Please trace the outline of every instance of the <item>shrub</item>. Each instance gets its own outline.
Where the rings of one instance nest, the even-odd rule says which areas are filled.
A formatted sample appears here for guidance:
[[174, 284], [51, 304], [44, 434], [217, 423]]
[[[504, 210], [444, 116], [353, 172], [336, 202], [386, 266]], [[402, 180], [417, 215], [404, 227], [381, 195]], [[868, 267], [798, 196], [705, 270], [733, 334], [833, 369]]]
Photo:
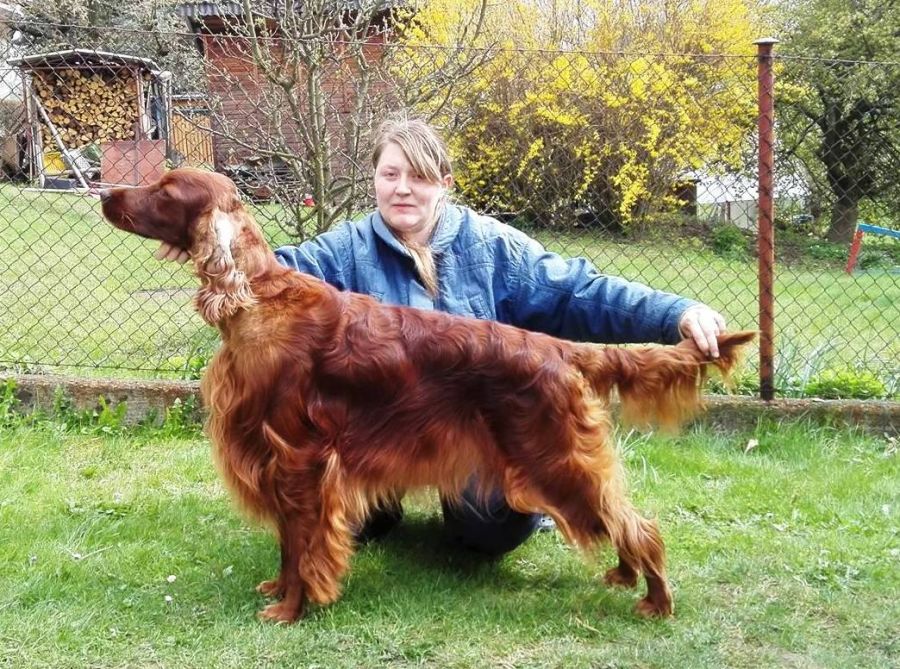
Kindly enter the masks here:
[[810, 257], [816, 260], [843, 262], [847, 260], [849, 250], [847, 246], [825, 242], [819, 242], [809, 245], [807, 252]]
[[811, 351], [797, 345], [797, 336], [788, 328], [779, 339], [780, 343], [776, 352], [774, 376], [775, 387], [783, 397], [804, 397], [804, 390], [809, 382], [820, 374], [825, 367], [826, 356], [832, 350], [833, 346], [830, 339], [826, 339], [817, 344]]
[[736, 225], [729, 223], [723, 223], [713, 227], [711, 235], [711, 243], [713, 251], [722, 258], [734, 260], [742, 260], [748, 258], [747, 240], [743, 233]]
[[879, 250], [864, 250], [860, 254], [857, 264], [858, 268], [862, 270], [880, 268], [890, 268], [893, 264], [890, 254], [885, 251]]
[[887, 388], [884, 382], [869, 370], [833, 370], [829, 369], [822, 372], [807, 383], [804, 389], [804, 395], [828, 399], [870, 399], [883, 397], [887, 396]]

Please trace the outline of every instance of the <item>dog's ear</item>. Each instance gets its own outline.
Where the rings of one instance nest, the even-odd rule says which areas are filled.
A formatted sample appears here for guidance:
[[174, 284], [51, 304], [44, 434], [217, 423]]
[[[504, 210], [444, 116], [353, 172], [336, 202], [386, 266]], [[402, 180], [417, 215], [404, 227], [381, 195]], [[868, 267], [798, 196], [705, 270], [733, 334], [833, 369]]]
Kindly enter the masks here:
[[230, 191], [220, 204], [220, 208], [223, 213], [232, 213], [243, 209], [243, 197], [241, 192], [235, 185]]
[[246, 274], [236, 266], [232, 248], [236, 233], [236, 225], [232, 215], [217, 209], [198, 222], [193, 257], [194, 268], [201, 282], [201, 287], [195, 296], [195, 307], [207, 323], [215, 325], [243, 308], [247, 308], [256, 303]]

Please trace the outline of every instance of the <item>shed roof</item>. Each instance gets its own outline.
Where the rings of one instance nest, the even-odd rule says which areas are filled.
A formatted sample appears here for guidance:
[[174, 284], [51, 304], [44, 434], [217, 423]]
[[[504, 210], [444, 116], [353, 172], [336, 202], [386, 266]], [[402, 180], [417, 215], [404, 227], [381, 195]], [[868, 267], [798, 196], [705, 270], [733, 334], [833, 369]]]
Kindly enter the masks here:
[[74, 67], [83, 65], [95, 67], [112, 66], [137, 66], [144, 71], [155, 71], [159, 70], [158, 66], [150, 59], [123, 54], [84, 49], [71, 49], [31, 55], [9, 59], [7, 62], [11, 65], [29, 69], [50, 68], [62, 66]]
[[189, 18], [197, 18], [215, 16], [241, 16], [243, 13], [243, 7], [242, 3], [225, 1], [226, 2], [194, 2], [184, 3], [177, 5], [175, 11], [178, 16]]
[[[220, 1], [185, 2], [177, 5], [175, 9], [176, 15], [191, 19], [197, 19], [207, 17], [243, 17], [244, 9], [242, 2], [231, 0]], [[284, 9], [287, 3], [293, 0], [269, 0], [256, 6], [255, 12], [262, 16], [274, 17], [284, 13]], [[330, 0], [326, 5], [326, 9], [333, 11], [360, 11], [365, 3], [361, 0]], [[408, 0], [382, 0], [376, 8], [381, 12], [391, 9], [408, 5]]]

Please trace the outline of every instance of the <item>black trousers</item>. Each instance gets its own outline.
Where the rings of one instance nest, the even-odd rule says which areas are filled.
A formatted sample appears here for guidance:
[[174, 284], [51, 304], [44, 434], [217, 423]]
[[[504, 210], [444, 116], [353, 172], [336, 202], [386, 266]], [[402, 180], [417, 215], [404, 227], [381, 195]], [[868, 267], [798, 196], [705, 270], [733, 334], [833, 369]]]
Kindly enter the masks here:
[[[492, 557], [499, 557], [520, 545], [540, 527], [542, 515], [538, 513], [523, 513], [515, 511], [509, 507], [502, 492], [496, 491], [490, 495], [487, 500], [479, 504], [475, 494], [474, 482], [463, 491], [460, 501], [452, 504], [443, 499], [441, 501], [446, 532], [453, 542], [466, 549]], [[356, 538], [362, 542], [382, 537], [399, 523], [403, 515], [401, 501], [397, 501], [379, 509], [370, 516]]]

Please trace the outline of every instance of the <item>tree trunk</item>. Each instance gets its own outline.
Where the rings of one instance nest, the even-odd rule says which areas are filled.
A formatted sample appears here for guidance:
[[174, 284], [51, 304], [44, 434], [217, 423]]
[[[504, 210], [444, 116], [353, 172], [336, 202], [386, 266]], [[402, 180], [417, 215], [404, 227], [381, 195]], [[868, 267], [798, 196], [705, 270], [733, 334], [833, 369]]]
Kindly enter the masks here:
[[858, 200], [846, 196], [837, 200], [834, 205], [832, 210], [830, 226], [826, 236], [829, 241], [837, 243], [850, 243], [855, 232], [858, 219]]

